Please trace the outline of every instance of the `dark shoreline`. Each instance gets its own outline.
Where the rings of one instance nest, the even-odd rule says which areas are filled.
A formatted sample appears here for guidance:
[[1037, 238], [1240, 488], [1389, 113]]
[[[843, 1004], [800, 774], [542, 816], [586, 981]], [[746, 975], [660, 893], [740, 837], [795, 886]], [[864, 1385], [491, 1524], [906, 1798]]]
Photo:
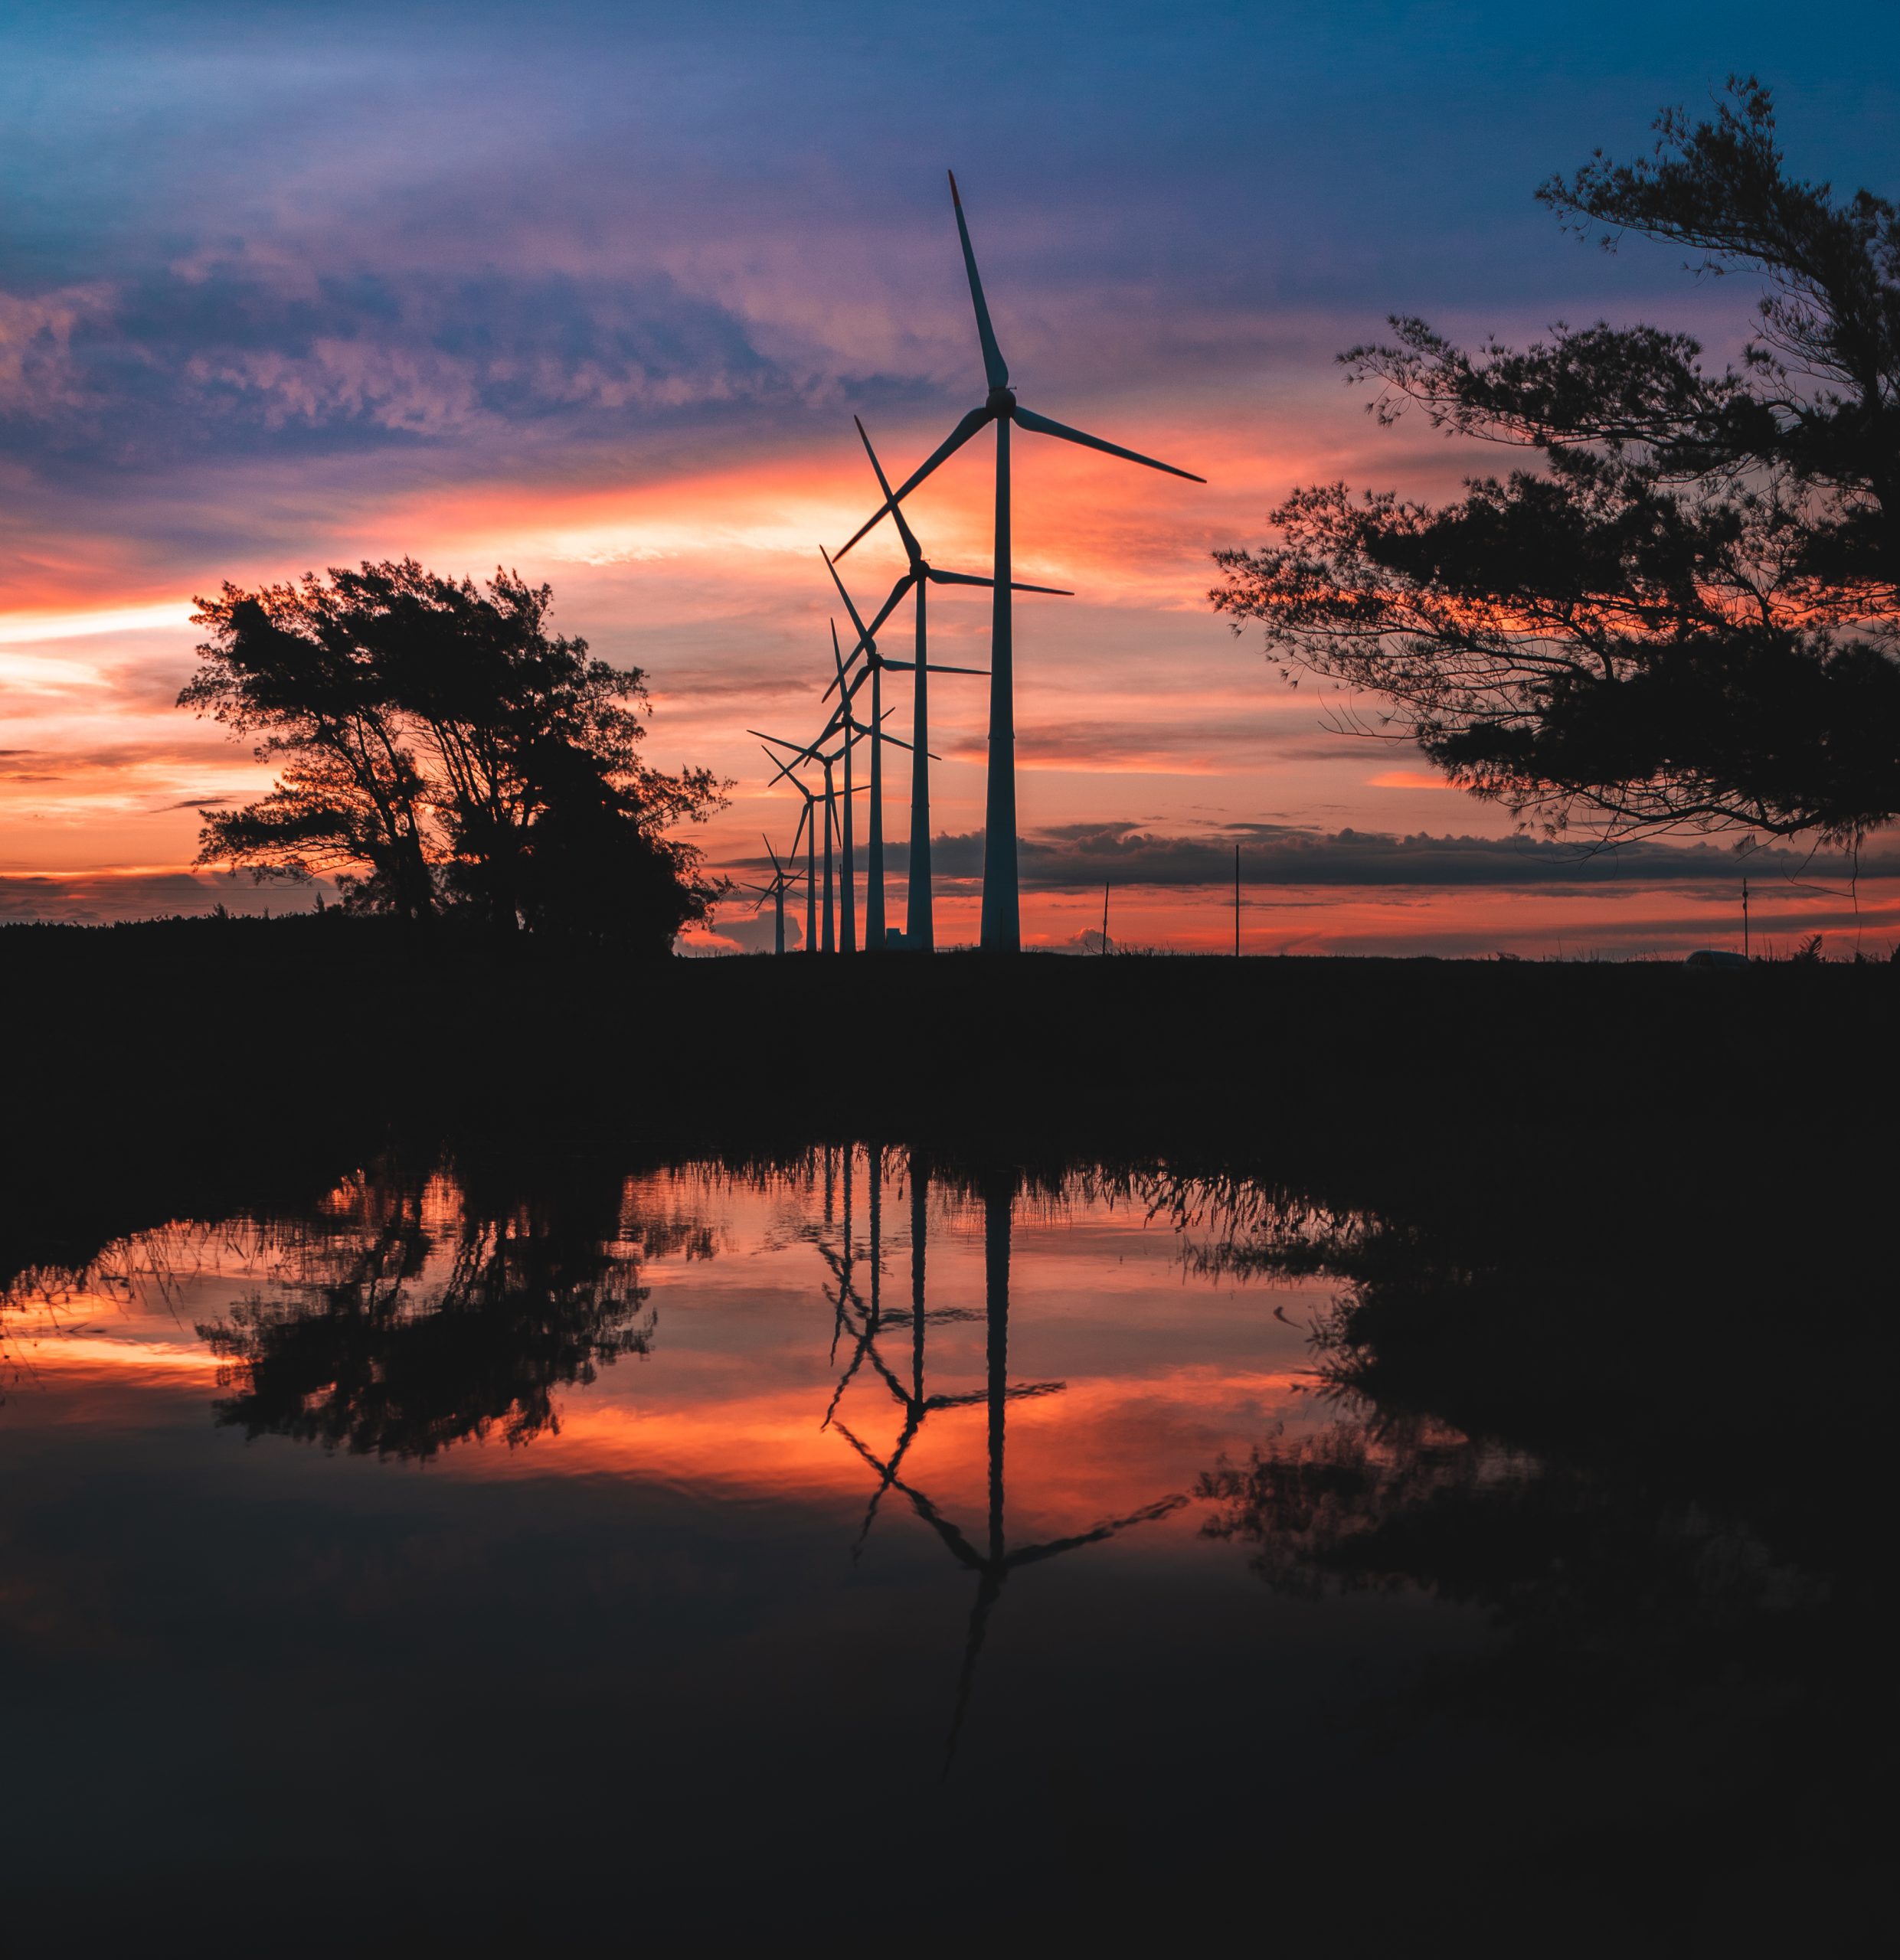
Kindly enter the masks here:
[[763, 1157], [851, 1138], [927, 1147], [941, 1160], [1055, 1170], [1067, 1163], [1151, 1164], [1300, 1184], [1337, 1204], [1378, 1209], [1532, 1184], [1694, 1197], [1793, 1175], [1826, 1208], [1885, 1201], [1900, 971], [1885, 965], [1781, 965], [1712, 973], [1674, 965], [1169, 956], [755, 957], [636, 964], [446, 937], [410, 941], [391, 924], [335, 916], [0, 928], [0, 1003], [13, 1036], [0, 1268], [82, 1263], [103, 1239], [175, 1216], [226, 1210], [396, 1147], [412, 1155], [473, 1138], [538, 1155], [610, 1145], [636, 1155]]

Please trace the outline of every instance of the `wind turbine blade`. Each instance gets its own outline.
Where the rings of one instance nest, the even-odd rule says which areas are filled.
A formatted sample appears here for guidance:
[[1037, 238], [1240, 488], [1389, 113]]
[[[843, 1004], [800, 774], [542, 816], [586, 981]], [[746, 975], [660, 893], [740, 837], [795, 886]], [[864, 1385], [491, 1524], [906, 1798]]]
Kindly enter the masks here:
[[854, 420], [882, 492], [891, 510], [891, 514], [914, 571], [921, 558], [921, 550], [901, 511], [891, 501], [891, 495], [890, 485], [860, 417], [854, 416]]
[[[859, 636], [851, 655], [845, 658], [845, 668], [848, 671], [861, 652], [865, 655], [867, 665], [853, 685], [860, 684], [871, 670], [871, 664], [888, 665], [875, 651], [875, 635], [916, 581], [916, 574], [907, 572], [898, 580], [888, 596], [867, 628], [853, 611], [854, 622], [859, 626]], [[821, 699], [828, 697], [838, 684], [836, 677], [826, 688]]]
[[915, 573], [907, 573], [898, 580], [888, 598], [863, 634], [861, 645], [868, 651], [875, 651], [872, 645], [877, 631], [890, 616], [915, 582]]
[[790, 773], [800, 761], [809, 759], [804, 752], [796, 753], [789, 759], [782, 759], [766, 750], [767, 761], [773, 765], [776, 772], [769, 779], [767, 787], [771, 787], [781, 779], [790, 779], [795, 787], [803, 792], [803, 786]]
[[926, 671], [935, 674], [954, 674], [957, 675], [986, 676], [990, 670], [976, 669], [950, 665], [929, 663]]
[[993, 411], [986, 406], [970, 412], [962, 419], [941, 445], [853, 535], [835, 556], [840, 560], [890, 511], [894, 510], [917, 485], [993, 418]]
[[[994, 580], [989, 577], [945, 570], [933, 567], [925, 574], [933, 583], [989, 588], [993, 586]], [[1056, 596], [1075, 596], [1071, 589], [1046, 587], [1025, 582], [1012, 581], [1011, 590], [1042, 593]]]
[[1006, 388], [1009, 382], [1009, 371], [999, 348], [993, 328], [953, 172], [948, 173], [957, 226], [974, 308], [988, 384], [993, 389]]
[[1013, 412], [1013, 419], [1024, 428], [1079, 444], [1166, 473], [1172, 474], [1190, 481], [1205, 483], [1205, 479], [1124, 448], [1019, 407]]
[[[862, 632], [849, 661], [840, 657], [839, 638], [834, 621], [831, 624], [836, 671], [833, 679], [828, 682], [821, 696], [821, 701], [829, 699], [843, 680], [850, 665], [855, 663], [860, 652], [866, 649], [866, 642]], [[846, 605], [851, 604], [847, 596]]]
[[819, 550], [841, 598], [858, 632], [861, 644], [868, 636], [863, 621], [837, 572], [833, 560], [821, 544]]

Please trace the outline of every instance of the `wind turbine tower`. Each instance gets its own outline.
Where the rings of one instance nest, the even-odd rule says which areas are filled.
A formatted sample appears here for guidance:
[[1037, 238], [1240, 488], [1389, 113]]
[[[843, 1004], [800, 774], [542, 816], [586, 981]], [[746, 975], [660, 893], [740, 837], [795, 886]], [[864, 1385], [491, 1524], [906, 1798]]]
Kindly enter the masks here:
[[953, 173], [949, 181], [987, 382], [986, 400], [962, 418], [947, 438], [836, 555], [840, 558], [952, 455], [992, 421], [996, 426], [991, 679], [981, 943], [986, 950], [1015, 951], [1021, 943], [1014, 752], [1010, 434], [1012, 425], [1078, 444], [1195, 482], [1206, 479], [1038, 414], [1019, 404], [993, 331]]

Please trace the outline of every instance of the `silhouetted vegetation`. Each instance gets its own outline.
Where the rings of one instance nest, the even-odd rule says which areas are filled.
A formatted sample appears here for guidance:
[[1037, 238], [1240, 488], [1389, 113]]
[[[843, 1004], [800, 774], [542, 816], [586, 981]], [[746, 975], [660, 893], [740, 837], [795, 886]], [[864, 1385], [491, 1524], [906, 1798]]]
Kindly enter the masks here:
[[642, 672], [590, 657], [585, 641], [549, 635], [551, 591], [500, 570], [481, 591], [402, 560], [246, 592], [229, 584], [194, 616], [211, 635], [180, 703], [258, 740], [260, 760], [281, 760], [280, 779], [270, 795], [234, 811], [206, 810], [199, 861], [247, 866], [260, 876], [334, 876], [351, 908], [418, 920], [446, 910], [466, 913], [505, 936], [520, 931], [664, 952], [682, 924], [703, 918], [720, 887], [701, 876], [699, 852], [665, 834], [676, 823], [701, 819], [720, 802], [719, 786], [703, 769], [665, 774], [639, 760], [646, 696]]
[[1394, 318], [1395, 341], [1342, 355], [1356, 378], [1375, 383], [1382, 421], [1414, 405], [1449, 432], [1535, 451], [1542, 467], [1468, 480], [1463, 499], [1439, 508], [1335, 485], [1298, 490], [1272, 515], [1283, 541], [1258, 552], [1221, 551], [1215, 607], [1265, 624], [1268, 648], [1294, 666], [1371, 692], [1459, 786], [1560, 826], [1575, 817], [1608, 831], [1734, 827], [1854, 841], [1900, 808], [1900, 213], [1864, 189], [1844, 201], [1788, 173], [1766, 88], [1739, 80], [1709, 121], [1665, 113], [1655, 158], [1623, 165], [1600, 157], [1539, 193], [1565, 219], [1611, 247], [1630, 232], [1686, 249], [1711, 273], [1752, 275], [1766, 286], [1741, 366], [1709, 373], [1692, 337], [1650, 327], [1564, 328], [1528, 348], [1460, 349], [1418, 318]]

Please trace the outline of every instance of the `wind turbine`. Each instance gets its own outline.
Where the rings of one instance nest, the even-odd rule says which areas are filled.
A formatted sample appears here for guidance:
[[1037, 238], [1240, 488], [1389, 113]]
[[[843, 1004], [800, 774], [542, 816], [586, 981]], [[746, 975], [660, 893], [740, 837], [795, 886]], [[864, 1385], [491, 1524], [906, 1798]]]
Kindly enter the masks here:
[[[822, 950], [829, 954], [836, 950], [833, 839], [836, 829], [835, 789], [832, 770], [843, 750], [819, 753], [819, 745], [833, 732], [835, 717], [813, 745], [803, 746], [753, 730], [747, 730], [764, 741], [792, 751], [790, 760], [773, 757], [777, 772], [771, 780], [788, 779], [806, 795], [809, 802], [822, 800], [825, 808], [823, 899]], [[806, 789], [793, 773], [798, 763], [808, 760], [817, 762], [823, 770], [826, 786], [821, 799]]]
[[799, 779], [781, 769], [779, 759], [768, 748], [764, 751], [779, 775], [785, 776], [803, 799], [801, 813], [788, 855], [795, 859], [801, 836], [805, 840], [807, 860], [804, 877], [806, 887], [806, 915], [803, 951], [812, 953], [818, 950], [816, 874], [816, 828], [813, 818], [813, 805], [822, 799]]
[[985, 403], [966, 414], [942, 443], [836, 554], [840, 558], [952, 455], [992, 421], [996, 426], [991, 688], [986, 807], [986, 838], [981, 943], [986, 949], [1014, 951], [1021, 946], [1014, 764], [1010, 426], [1058, 438], [1199, 483], [1206, 479], [1037, 413], [1019, 405], [993, 328], [953, 172], [949, 180], [989, 389]]
[[[892, 506], [892, 513], [908, 564], [868, 626], [862, 621], [829, 556], [821, 552], [859, 635], [847, 668], [862, 653], [872, 679], [874, 722], [880, 720], [881, 673], [885, 669], [914, 673], [911, 803], [905, 944], [911, 950], [934, 951], [930, 802], [928, 782], [928, 675], [932, 672], [980, 675], [987, 671], [930, 664], [927, 657], [927, 588], [929, 583], [989, 587], [994, 582], [986, 577], [941, 570], [928, 564], [901, 511]], [[914, 593], [915, 660], [889, 661], [877, 651], [875, 634], [908, 592]], [[874, 789], [872, 801], [872, 890], [881, 919], [883, 910], [881, 789]], [[853, 419], [882, 492], [888, 500], [890, 485], [860, 417]], [[1073, 596], [1068, 590], [1016, 583], [1013, 590]], [[852, 690], [863, 683], [860, 674]]]
[[[846, 684], [848, 664], [842, 657], [834, 622], [832, 629], [836, 677], [825, 691], [826, 697], [842, 685], [844, 690], [831, 725], [841, 725], [846, 730], [846, 796], [851, 795], [849, 750], [857, 739], [874, 736], [871, 756], [870, 825], [865, 924], [865, 949], [881, 949], [885, 946], [881, 746], [887, 742], [908, 748], [913, 746], [883, 732], [880, 674], [883, 662], [865, 632], [855, 608], [832, 567], [832, 577], [861, 635], [856, 652], [865, 650], [873, 686], [872, 720], [869, 727], [855, 720], [850, 704], [865, 676]], [[848, 951], [852, 949], [850, 938], [854, 866], [850, 835], [850, 803], [846, 801], [844, 848]]]
[[[758, 893], [758, 902], [755, 906], [755, 916], [768, 898], [773, 902], [775, 910], [775, 956], [783, 956], [785, 952], [785, 892], [790, 884], [796, 882], [800, 874], [794, 870], [789, 872], [778, 860], [767, 838], [761, 837], [773, 866], [773, 877], [766, 885], [747, 885], [741, 888]], [[796, 854], [796, 836], [792, 851]]]

